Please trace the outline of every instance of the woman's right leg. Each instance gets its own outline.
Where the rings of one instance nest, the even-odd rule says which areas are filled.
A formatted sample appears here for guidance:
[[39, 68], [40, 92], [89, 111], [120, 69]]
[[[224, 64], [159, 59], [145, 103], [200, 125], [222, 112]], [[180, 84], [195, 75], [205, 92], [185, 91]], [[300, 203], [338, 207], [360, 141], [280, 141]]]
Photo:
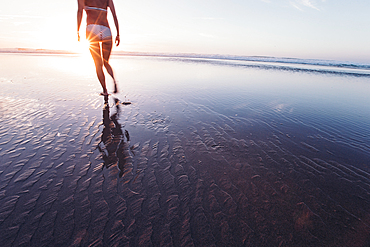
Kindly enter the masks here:
[[90, 42], [90, 46], [89, 48], [95, 64], [97, 76], [101, 85], [103, 89], [103, 95], [108, 95], [107, 89], [106, 87], [105, 78], [103, 70], [103, 60], [101, 56], [100, 44], [97, 42], [92, 41]]

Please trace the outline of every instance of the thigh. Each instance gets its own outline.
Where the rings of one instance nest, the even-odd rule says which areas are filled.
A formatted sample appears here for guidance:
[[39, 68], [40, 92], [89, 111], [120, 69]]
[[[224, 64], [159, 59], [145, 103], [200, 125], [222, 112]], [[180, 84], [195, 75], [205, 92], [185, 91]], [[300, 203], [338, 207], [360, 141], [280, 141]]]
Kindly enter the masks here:
[[90, 44], [89, 49], [94, 61], [96, 65], [102, 65], [102, 60], [100, 46], [99, 42], [95, 41], [90, 41]]
[[108, 39], [107, 39], [103, 41], [102, 42], [102, 53], [104, 61], [108, 61], [109, 60], [112, 49], [113, 41], [112, 43], [112, 38]]

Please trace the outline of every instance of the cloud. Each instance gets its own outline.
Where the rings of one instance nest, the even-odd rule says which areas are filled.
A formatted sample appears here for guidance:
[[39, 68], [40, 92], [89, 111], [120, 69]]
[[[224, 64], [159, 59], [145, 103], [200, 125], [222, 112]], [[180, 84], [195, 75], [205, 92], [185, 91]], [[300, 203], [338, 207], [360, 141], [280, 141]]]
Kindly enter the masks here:
[[[307, 7], [320, 11], [316, 4], [313, 0], [294, 0], [296, 1], [291, 1], [290, 4], [294, 7], [301, 11], [303, 11], [303, 7]], [[323, 2], [325, 2], [325, 0], [320, 0]]]
[[303, 5], [314, 9], [319, 10], [310, 0], [301, 0], [301, 2]]
[[[288, 0], [291, 6], [301, 11], [304, 11], [304, 8], [309, 8], [314, 9], [320, 11], [321, 9], [317, 6], [319, 5], [317, 2], [325, 3], [328, 0]], [[259, 1], [267, 3], [272, 3], [272, 1], [270, 0], [259, 0]], [[287, 2], [286, 0], [282, 0], [280, 1]]]
[[295, 8], [301, 11], [303, 11], [303, 9], [298, 6], [295, 2], [290, 2], [291, 5]]

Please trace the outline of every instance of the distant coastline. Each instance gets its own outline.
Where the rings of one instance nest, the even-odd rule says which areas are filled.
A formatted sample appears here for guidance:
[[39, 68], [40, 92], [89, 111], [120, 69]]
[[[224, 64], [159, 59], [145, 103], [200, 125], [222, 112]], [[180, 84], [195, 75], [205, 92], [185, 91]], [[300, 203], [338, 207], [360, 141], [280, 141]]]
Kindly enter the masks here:
[[28, 53], [47, 54], [78, 54], [72, 52], [61, 50], [57, 50], [41, 49], [23, 48], [0, 48], [0, 53]]

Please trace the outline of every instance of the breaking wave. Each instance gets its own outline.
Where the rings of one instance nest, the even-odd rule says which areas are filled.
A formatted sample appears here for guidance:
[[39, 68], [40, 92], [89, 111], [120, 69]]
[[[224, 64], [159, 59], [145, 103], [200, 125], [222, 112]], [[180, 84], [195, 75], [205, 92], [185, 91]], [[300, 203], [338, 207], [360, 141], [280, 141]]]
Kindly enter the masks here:
[[180, 53], [176, 54], [160, 53], [148, 53], [126, 52], [116, 52], [115, 55], [126, 56], [139, 56], [162, 57], [194, 62], [204, 62], [234, 66], [250, 67], [264, 69], [276, 69], [285, 71], [318, 73], [342, 75], [366, 77], [370, 77], [370, 64], [366, 63], [358, 63], [330, 60], [308, 59], [259, 56], [245, 56], [223, 55], [219, 55], [215, 54], [211, 55], [203, 54], [192, 54]]

